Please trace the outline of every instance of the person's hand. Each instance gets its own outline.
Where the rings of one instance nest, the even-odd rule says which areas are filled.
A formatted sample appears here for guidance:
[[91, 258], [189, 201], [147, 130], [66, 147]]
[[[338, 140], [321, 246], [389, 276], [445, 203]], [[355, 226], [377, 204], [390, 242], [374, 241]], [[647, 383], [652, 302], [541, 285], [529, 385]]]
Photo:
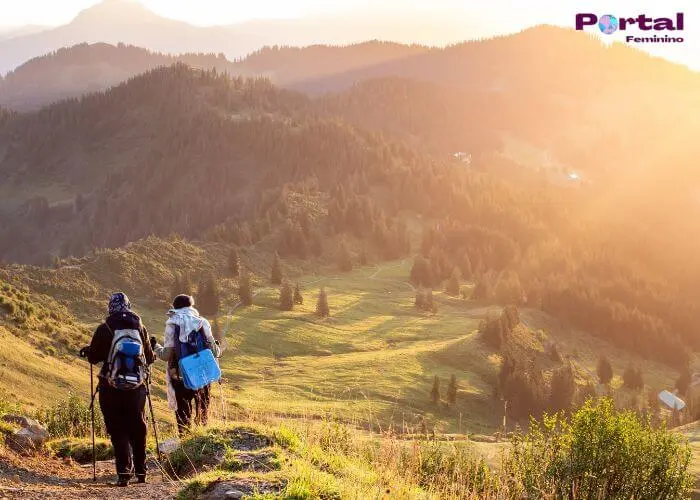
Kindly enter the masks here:
[[157, 345], [157, 339], [155, 336], [151, 336], [149, 340], [150, 340], [150, 343], [152, 350], [155, 350]]
[[90, 350], [90, 346], [89, 345], [80, 349], [79, 354], [80, 357], [83, 358], [87, 358], [89, 354]]

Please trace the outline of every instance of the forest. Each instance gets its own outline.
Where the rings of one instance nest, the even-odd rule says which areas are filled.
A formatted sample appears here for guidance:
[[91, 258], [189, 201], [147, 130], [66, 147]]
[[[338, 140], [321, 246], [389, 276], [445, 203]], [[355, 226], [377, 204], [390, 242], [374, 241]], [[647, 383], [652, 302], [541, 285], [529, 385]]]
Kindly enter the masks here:
[[[657, 203], [650, 212], [645, 184], [617, 198], [615, 215], [609, 216], [605, 203], [620, 177], [597, 172], [598, 183], [573, 189], [547, 183], [540, 172], [523, 168], [496, 151], [502, 140], [499, 120], [484, 121], [489, 105], [475, 94], [458, 109], [469, 109], [473, 120], [465, 120], [450, 104], [466, 94], [461, 90], [397, 78], [379, 79], [356, 86], [344, 93], [316, 98], [274, 86], [268, 79], [233, 77], [215, 70], [197, 70], [180, 63], [147, 72], [107, 91], [60, 102], [31, 113], [0, 112], [3, 175], [12, 190], [0, 220], [0, 255], [4, 260], [49, 264], [55, 257], [80, 256], [95, 248], [119, 246], [151, 234], [211, 239], [245, 245], [272, 238], [280, 254], [300, 258], [336, 258], [337, 249], [324, 248], [324, 235], [339, 234], [350, 238], [353, 255], [368, 251], [385, 260], [418, 253], [414, 281], [427, 288], [439, 287], [456, 272], [477, 283], [474, 299], [535, 306], [626, 348], [673, 365], [687, 361], [687, 349], [700, 345], [693, 321], [697, 308], [691, 299], [700, 271], [691, 256], [700, 239], [692, 237], [686, 246], [678, 243], [692, 230], [684, 222], [672, 227], [665, 223], [676, 209], [693, 210], [691, 197], [678, 196], [675, 182], [655, 183]], [[476, 157], [470, 166], [462, 164], [446, 152], [458, 146], [458, 136]], [[32, 185], [70, 185], [73, 190], [54, 198], [35, 194]], [[407, 222], [419, 218], [423, 240], [420, 248], [411, 248]], [[432, 124], [455, 132], [439, 140]], [[650, 167], [645, 172], [650, 179], [659, 174]], [[493, 102], [507, 105], [511, 98]]]

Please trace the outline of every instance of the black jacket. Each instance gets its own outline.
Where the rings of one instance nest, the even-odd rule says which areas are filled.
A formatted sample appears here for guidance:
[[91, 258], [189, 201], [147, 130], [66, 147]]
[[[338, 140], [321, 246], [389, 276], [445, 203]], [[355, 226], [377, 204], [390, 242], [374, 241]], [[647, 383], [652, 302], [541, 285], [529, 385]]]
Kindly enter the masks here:
[[[113, 331], [121, 329], [134, 329], [140, 332], [141, 340], [143, 345], [145, 358], [148, 365], [152, 364], [156, 358], [151, 346], [147, 330], [145, 326], [143, 325], [139, 316], [133, 313], [119, 313], [113, 314], [106, 318], [105, 322], [98, 326], [91, 341], [88, 356], [88, 361], [92, 364], [97, 364], [106, 361], [110, 350], [113, 337]], [[99, 375], [101, 379], [105, 368], [104, 364]]]

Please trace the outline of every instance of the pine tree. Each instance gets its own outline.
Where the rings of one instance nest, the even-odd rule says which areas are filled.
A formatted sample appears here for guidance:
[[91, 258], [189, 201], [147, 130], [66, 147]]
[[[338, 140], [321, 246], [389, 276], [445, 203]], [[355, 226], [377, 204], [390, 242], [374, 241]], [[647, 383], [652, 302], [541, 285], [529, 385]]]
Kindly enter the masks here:
[[601, 384], [605, 385], [609, 384], [613, 377], [613, 369], [609, 361], [605, 356], [601, 356], [598, 362], [596, 371], [599, 380]]
[[457, 267], [455, 267], [451, 276], [447, 283], [445, 290], [448, 294], [459, 297], [460, 293], [460, 280], [461, 278], [459, 270]]
[[417, 309], [424, 310], [425, 308], [425, 303], [426, 301], [425, 296], [425, 292], [422, 290], [418, 289], [416, 292], [415, 300], [414, 304]]
[[675, 383], [675, 387], [681, 395], [686, 395], [691, 383], [692, 376], [690, 370], [686, 367], [684, 367]]
[[568, 363], [553, 372], [551, 381], [550, 398], [550, 408], [556, 412], [570, 409], [572, 405], [575, 394], [576, 387], [572, 366]]
[[434, 290], [430, 289], [426, 292], [425, 299], [425, 309], [430, 312], [434, 314], [438, 312], [438, 306], [436, 302], [434, 300], [433, 291]]
[[327, 295], [325, 288], [321, 288], [318, 298], [316, 308], [316, 314], [319, 316], [324, 318], [329, 317], [330, 313]]
[[470, 280], [473, 278], [473, 267], [469, 255], [465, 254], [463, 259], [461, 269], [462, 267], [462, 274], [465, 280]]
[[511, 270], [504, 273], [499, 279], [494, 292], [497, 302], [504, 304], [518, 304], [522, 303], [524, 294], [518, 274], [514, 271]]
[[200, 312], [207, 316], [213, 316], [218, 313], [220, 306], [220, 292], [218, 282], [213, 274], [206, 277], [201, 283], [199, 287], [198, 299], [197, 301]]
[[235, 247], [229, 252], [228, 261], [228, 268], [231, 275], [238, 278], [240, 271], [240, 259], [237, 251]]
[[433, 296], [433, 291], [432, 289], [427, 291], [425, 295], [425, 305], [430, 312], [434, 314], [437, 313], [437, 302], [435, 302], [435, 298]]
[[419, 255], [414, 259], [414, 263], [411, 270], [410, 277], [411, 282], [417, 285], [425, 286], [427, 287], [432, 286], [433, 280], [430, 263], [427, 259]]
[[352, 270], [353, 267], [351, 255], [347, 245], [343, 239], [340, 244], [338, 257], [338, 261], [339, 269], [344, 272], [348, 272]]
[[283, 275], [280, 258], [276, 252], [274, 259], [271, 270], [271, 275], [270, 282], [275, 285], [280, 285], [283, 279]]
[[474, 300], [481, 301], [491, 301], [494, 297], [494, 293], [490, 275], [484, 274], [478, 281], [474, 289], [472, 296]]
[[244, 270], [241, 274], [239, 281], [239, 288], [238, 292], [241, 304], [246, 307], [253, 305], [253, 296], [249, 273]]
[[294, 302], [294, 291], [290, 283], [285, 280], [282, 285], [280, 289], [280, 309], [284, 311], [289, 311], [293, 310]]
[[300, 285], [297, 283], [295, 286], [294, 290], [294, 294], [293, 298], [294, 304], [301, 305], [303, 304], [303, 297], [301, 293]]
[[358, 258], [358, 261], [360, 265], [365, 266], [367, 265], [369, 261], [367, 251], [365, 247], [363, 247]]
[[431, 391], [431, 399], [434, 404], [435, 404], [439, 403], [440, 399], [440, 384], [439, 377], [436, 375], [434, 378], [433, 385]]
[[449, 403], [453, 405], [456, 403], [458, 388], [456, 376], [455, 374], [452, 374], [449, 383], [447, 390], [447, 399]]
[[479, 327], [479, 331], [482, 333], [484, 341], [489, 345], [495, 349], [500, 350], [506, 339], [506, 332], [504, 326], [503, 315], [489, 314], [486, 319], [482, 320]]
[[623, 374], [623, 385], [628, 388], [633, 390], [637, 390], [643, 388], [644, 384], [643, 377], [640, 369], [636, 368], [631, 365], [628, 365]]

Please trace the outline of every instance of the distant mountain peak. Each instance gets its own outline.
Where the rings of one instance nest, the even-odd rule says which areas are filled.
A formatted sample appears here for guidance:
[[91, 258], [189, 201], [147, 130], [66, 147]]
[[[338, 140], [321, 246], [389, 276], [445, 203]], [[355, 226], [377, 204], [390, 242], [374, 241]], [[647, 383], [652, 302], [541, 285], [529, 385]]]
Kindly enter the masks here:
[[102, 2], [81, 11], [70, 24], [92, 23], [96, 23], [104, 22], [113, 24], [117, 23], [130, 24], [137, 24], [146, 22], [161, 21], [165, 21], [165, 19], [151, 11], [138, 0], [103, 0]]

